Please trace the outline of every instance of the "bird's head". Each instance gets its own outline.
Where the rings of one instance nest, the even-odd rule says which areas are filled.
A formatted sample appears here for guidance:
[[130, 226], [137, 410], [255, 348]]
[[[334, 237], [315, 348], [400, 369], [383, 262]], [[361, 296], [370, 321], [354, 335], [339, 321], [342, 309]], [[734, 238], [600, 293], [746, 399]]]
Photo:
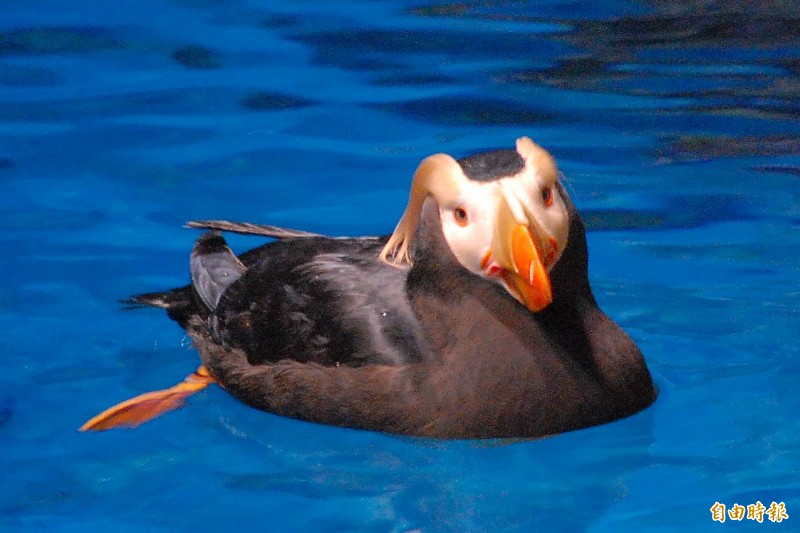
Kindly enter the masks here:
[[558, 184], [558, 172], [555, 162], [549, 153], [526, 137], [516, 140], [516, 151], [488, 152], [457, 161], [447, 154], [435, 154], [424, 159], [415, 172], [407, 208], [380, 255], [382, 260], [399, 267], [411, 264], [410, 249], [424, 201], [429, 195], [435, 199], [439, 207], [442, 232], [453, 254], [464, 268], [475, 274], [499, 283], [514, 297], [533, 312], [538, 312], [551, 303], [553, 298], [549, 272], [558, 261], [566, 247], [570, 222], [567, 207]]

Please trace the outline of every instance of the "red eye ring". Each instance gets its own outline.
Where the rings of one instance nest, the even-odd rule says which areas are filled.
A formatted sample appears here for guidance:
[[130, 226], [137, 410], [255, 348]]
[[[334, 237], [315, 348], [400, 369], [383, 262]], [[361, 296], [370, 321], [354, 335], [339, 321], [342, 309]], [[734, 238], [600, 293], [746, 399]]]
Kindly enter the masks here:
[[453, 211], [453, 215], [455, 220], [458, 225], [463, 227], [467, 225], [469, 221], [468, 220], [468, 216], [466, 210], [462, 207], [458, 206]]
[[550, 207], [553, 203], [554, 200], [553, 195], [552, 187], [545, 187], [541, 189], [541, 193], [542, 199], [546, 207]]

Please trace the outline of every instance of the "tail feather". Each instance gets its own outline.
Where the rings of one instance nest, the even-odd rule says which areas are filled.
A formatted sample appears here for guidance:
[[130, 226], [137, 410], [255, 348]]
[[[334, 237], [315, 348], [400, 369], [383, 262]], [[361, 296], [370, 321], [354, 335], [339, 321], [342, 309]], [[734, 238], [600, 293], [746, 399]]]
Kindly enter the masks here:
[[133, 310], [148, 307], [165, 309], [169, 317], [179, 323], [181, 327], [185, 328], [191, 315], [202, 315], [208, 312], [204, 306], [198, 302], [191, 285], [187, 285], [170, 291], [146, 293], [130, 297], [120, 301], [124, 310]]
[[206, 316], [215, 309], [224, 291], [245, 272], [246, 268], [227, 245], [219, 233], [213, 231], [205, 234], [197, 240], [191, 255], [190, 268], [193, 284], [167, 291], [144, 293], [121, 300], [124, 309], [129, 310], [152, 307], [166, 310], [168, 315], [185, 329], [189, 319], [193, 315]]
[[123, 304], [125, 309], [134, 309], [146, 307], [151, 307], [167, 309], [176, 304], [180, 304], [184, 301], [182, 288], [164, 292], [155, 292], [136, 295], [120, 300], [120, 303]]

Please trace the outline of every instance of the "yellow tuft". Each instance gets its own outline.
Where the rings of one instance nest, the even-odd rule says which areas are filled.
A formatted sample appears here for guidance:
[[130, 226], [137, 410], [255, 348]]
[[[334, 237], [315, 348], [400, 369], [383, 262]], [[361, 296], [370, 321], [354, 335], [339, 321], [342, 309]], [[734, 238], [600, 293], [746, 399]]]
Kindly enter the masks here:
[[463, 184], [467, 179], [457, 161], [447, 154], [440, 153], [425, 158], [420, 164], [415, 172], [412, 182], [408, 203], [404, 213], [391, 236], [379, 255], [379, 259], [392, 266], [399, 268], [411, 265], [410, 248], [418, 223], [424, 201], [431, 194], [440, 205], [447, 204], [456, 200], [462, 188]]
[[554, 185], [558, 178], [558, 170], [554, 159], [550, 153], [527, 137], [522, 137], [516, 140], [516, 150], [526, 163], [526, 167], [531, 166], [536, 170], [543, 180], [543, 185]]

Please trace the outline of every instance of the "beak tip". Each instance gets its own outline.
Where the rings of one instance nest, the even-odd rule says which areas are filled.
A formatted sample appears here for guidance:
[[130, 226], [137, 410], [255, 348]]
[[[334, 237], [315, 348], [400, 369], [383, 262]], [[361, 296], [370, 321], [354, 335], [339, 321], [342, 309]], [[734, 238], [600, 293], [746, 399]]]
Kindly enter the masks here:
[[515, 269], [520, 275], [516, 288], [519, 292], [523, 303], [534, 313], [542, 310], [552, 303], [552, 289], [549, 275], [543, 261], [543, 254], [529, 228], [523, 225], [518, 225], [513, 229], [511, 238], [512, 242], [511, 246]]

